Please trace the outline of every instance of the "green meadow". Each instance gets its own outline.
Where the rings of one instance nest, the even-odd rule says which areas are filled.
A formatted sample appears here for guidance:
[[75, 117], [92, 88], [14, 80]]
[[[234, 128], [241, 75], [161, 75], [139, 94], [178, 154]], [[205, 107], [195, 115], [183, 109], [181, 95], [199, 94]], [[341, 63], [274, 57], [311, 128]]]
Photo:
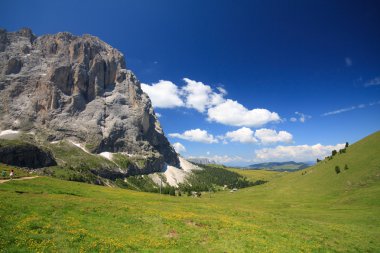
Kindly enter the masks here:
[[[233, 193], [222, 191], [215, 193], [204, 193], [200, 199], [186, 196], [178, 197], [65, 181], [49, 177], [40, 177], [29, 180], [0, 183], [0, 252], [220, 252], [380, 252], [380, 131], [348, 147], [345, 153], [335, 155], [331, 160], [325, 160], [304, 170], [295, 172], [276, 172], [230, 169], [241, 174], [251, 180], [264, 180], [269, 182], [261, 185], [245, 188]], [[336, 173], [335, 166], [340, 167], [340, 173]]]

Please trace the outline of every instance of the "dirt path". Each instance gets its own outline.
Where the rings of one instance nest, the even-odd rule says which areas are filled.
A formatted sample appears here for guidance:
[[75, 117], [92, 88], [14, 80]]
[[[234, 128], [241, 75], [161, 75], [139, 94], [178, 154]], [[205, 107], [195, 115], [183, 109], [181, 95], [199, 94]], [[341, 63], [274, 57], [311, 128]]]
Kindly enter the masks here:
[[0, 184], [13, 180], [27, 180], [36, 178], [39, 176], [34, 176], [30, 177], [24, 177], [12, 179], [8, 179], [0, 180]]

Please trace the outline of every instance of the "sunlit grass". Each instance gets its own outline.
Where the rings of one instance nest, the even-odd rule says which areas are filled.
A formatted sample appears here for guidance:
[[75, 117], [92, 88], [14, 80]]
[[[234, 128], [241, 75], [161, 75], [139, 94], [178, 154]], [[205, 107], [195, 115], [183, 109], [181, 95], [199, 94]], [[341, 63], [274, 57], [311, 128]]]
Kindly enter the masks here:
[[[12, 181], [0, 185], [0, 252], [146, 252], [156, 251], [193, 252], [377, 252], [380, 248], [380, 160], [379, 152], [380, 133], [357, 144], [349, 147], [346, 154], [337, 155], [333, 160], [321, 163], [307, 170], [306, 175], [301, 172], [289, 173], [263, 173], [262, 177], [270, 181], [266, 184], [239, 190], [234, 193], [223, 191], [211, 195], [205, 194], [202, 198], [176, 197], [63, 181], [47, 177], [42, 177], [26, 181]], [[337, 175], [334, 170], [336, 164], [343, 165], [347, 163], [350, 168]], [[248, 177], [247, 171], [243, 171], [244, 175]]]

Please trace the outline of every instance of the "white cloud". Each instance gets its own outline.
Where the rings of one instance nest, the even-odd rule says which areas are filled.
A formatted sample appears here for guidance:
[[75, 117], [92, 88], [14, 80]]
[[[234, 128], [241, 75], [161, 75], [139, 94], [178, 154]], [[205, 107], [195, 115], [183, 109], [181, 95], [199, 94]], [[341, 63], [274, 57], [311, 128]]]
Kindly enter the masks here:
[[159, 113], [155, 112], [156, 117], [159, 118], [163, 116]]
[[280, 121], [280, 117], [277, 113], [268, 111], [267, 109], [255, 109], [249, 110], [242, 105], [236, 101], [228, 99], [217, 106], [213, 107], [208, 110], [208, 120], [213, 121], [227, 125], [238, 126], [248, 126], [255, 127], [264, 125], [270, 122], [275, 122]]
[[153, 106], [156, 108], [170, 108], [186, 106], [188, 108], [192, 108], [200, 112], [205, 112], [206, 109], [224, 102], [225, 101], [224, 97], [227, 93], [227, 91], [221, 87], [217, 87], [218, 92], [213, 91], [212, 87], [201, 82], [195, 81], [188, 78], [184, 78], [186, 85], [182, 87], [179, 87], [170, 81], [161, 80], [157, 83], [150, 85], [142, 83], [141, 87], [145, 93], [147, 93], [152, 101]]
[[289, 143], [293, 141], [293, 135], [285, 131], [281, 131], [277, 132], [275, 130], [263, 128], [264, 129], [259, 129], [255, 131], [255, 137], [260, 140], [261, 143], [266, 144], [271, 144], [280, 142]]
[[366, 104], [360, 104], [356, 106], [353, 106], [340, 109], [333, 111], [327, 112], [322, 114], [321, 116], [327, 116], [339, 114], [341, 113], [350, 111], [358, 109], [363, 109], [367, 107], [372, 106], [379, 104], [380, 104], [380, 101], [375, 101], [377, 102], [373, 102]]
[[380, 77], [375, 77], [375, 78], [368, 81], [364, 84], [365, 87], [376, 86], [380, 85]]
[[326, 116], [338, 114], [345, 112], [351, 111], [356, 109], [356, 106], [352, 106], [350, 107], [344, 108], [329, 112], [322, 114], [322, 116]]
[[295, 114], [299, 116], [299, 119], [298, 120], [303, 123], [307, 120], [311, 118], [311, 116], [309, 115], [303, 114], [305, 113], [295, 112]]
[[254, 136], [254, 132], [249, 128], [245, 127], [243, 127], [235, 131], [227, 132], [224, 137], [224, 138], [228, 139], [233, 142], [250, 143], [256, 143], [257, 141], [257, 140]]
[[195, 81], [188, 78], [183, 79], [187, 85], [183, 87], [181, 91], [185, 98], [186, 103], [186, 107], [195, 109], [200, 112], [204, 112], [208, 108], [215, 105], [222, 103], [225, 99], [223, 97], [226, 93], [223, 88], [218, 88], [220, 93], [213, 92], [212, 88], [208, 85], [206, 85], [201, 82]]
[[325, 146], [320, 144], [317, 144], [312, 146], [308, 145], [288, 146], [278, 146], [274, 148], [266, 148], [260, 149], [255, 151], [255, 155], [254, 162], [269, 162], [292, 161], [290, 160], [297, 161], [315, 161], [317, 158], [322, 159], [327, 156], [330, 155], [332, 150], [338, 150], [344, 148], [345, 144], [338, 144], [334, 146], [330, 145]]
[[218, 141], [213, 135], [208, 133], [206, 130], [202, 130], [198, 128], [199, 129], [196, 129], [188, 130], [181, 134], [179, 133], [170, 133], [169, 136], [173, 138], [178, 138], [194, 142], [210, 143], [208, 144], [214, 143], [218, 143]]
[[227, 95], [227, 91], [222, 87], [217, 87], [218, 90], [221, 94], [226, 95]]
[[172, 108], [177, 107], [185, 105], [180, 97], [180, 92], [177, 86], [173, 83], [169, 81], [161, 80], [157, 83], [154, 83], [151, 85], [146, 84], [142, 83], [141, 86], [142, 90], [149, 95], [150, 98], [154, 107], [157, 108]]
[[312, 118], [311, 116], [300, 112], [296, 112], [294, 113], [298, 116], [294, 117], [291, 117], [290, 120], [292, 122], [296, 122], [298, 121], [302, 123], [306, 122], [307, 120]]
[[223, 136], [219, 136], [220, 139], [232, 141], [232, 142], [249, 143], [271, 144], [280, 142], [289, 143], [293, 141], [293, 135], [285, 131], [280, 131], [278, 132], [274, 130], [264, 128], [253, 131], [249, 128], [243, 127], [237, 130], [228, 132]]
[[171, 145], [173, 146], [173, 147], [177, 153], [187, 152], [186, 151], [186, 150], [185, 146], [178, 142], [175, 143]]
[[351, 67], [353, 63], [351, 58], [347, 57], [345, 59], [345, 63], [347, 67]]
[[270, 122], [277, 122], [281, 120], [279, 116], [276, 112], [271, 112], [266, 109], [262, 109], [258, 108], [249, 110], [241, 104], [236, 101], [230, 99], [226, 99], [227, 91], [221, 87], [217, 87], [214, 91], [212, 87], [201, 82], [192, 80], [188, 78], [184, 78], [186, 85], [180, 88], [170, 81], [161, 80], [157, 83], [150, 85], [142, 83], [141, 87], [149, 96], [155, 108], [168, 108], [183, 107], [192, 108], [202, 113], [207, 112], [208, 120], [227, 125], [237, 126], [256, 127], [264, 125]]

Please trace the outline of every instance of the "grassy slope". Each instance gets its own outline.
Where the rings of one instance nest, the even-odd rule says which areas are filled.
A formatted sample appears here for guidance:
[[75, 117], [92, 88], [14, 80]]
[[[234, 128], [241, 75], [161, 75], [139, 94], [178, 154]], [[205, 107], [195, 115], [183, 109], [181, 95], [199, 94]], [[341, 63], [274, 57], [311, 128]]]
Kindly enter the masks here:
[[[34, 172], [30, 171], [29, 171], [12, 166], [0, 163], [0, 180], [3, 179], [9, 179], [10, 173], [10, 172], [13, 168], [14, 172], [14, 178], [16, 178], [32, 176], [36, 175]], [[2, 171], [4, 171], [6, 172], [6, 176], [4, 177], [2, 177]]]
[[270, 181], [277, 177], [283, 176], [282, 175], [283, 172], [272, 171], [262, 170], [246, 170], [235, 168], [226, 168], [229, 170], [240, 174], [243, 176], [247, 177], [248, 179], [253, 181], [256, 180]]
[[[0, 185], [0, 251], [52, 251], [69, 252], [82, 249], [89, 252], [100, 251], [142, 251], [165, 250], [197, 252], [263, 252], [377, 252], [380, 248], [380, 177], [380, 132], [349, 147], [347, 153], [335, 156], [333, 160], [321, 163], [308, 169], [305, 175], [300, 172], [263, 175], [272, 179], [269, 183], [241, 190], [235, 193], [223, 192], [201, 198], [160, 196], [159, 195], [57, 180], [50, 178], [41, 178], [25, 181], [15, 181]], [[346, 163], [350, 168], [339, 174], [334, 173], [335, 164], [343, 168]]]

